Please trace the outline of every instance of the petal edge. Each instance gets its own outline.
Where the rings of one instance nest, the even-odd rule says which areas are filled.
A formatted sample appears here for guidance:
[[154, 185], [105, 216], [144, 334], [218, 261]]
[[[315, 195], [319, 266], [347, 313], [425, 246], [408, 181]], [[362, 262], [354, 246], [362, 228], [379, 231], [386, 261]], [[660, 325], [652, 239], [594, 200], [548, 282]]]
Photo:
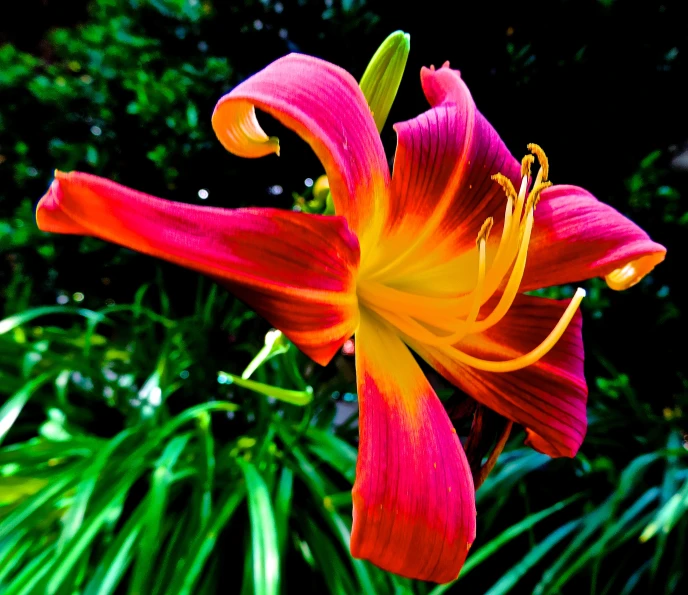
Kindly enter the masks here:
[[367, 559], [386, 570], [408, 577], [443, 583], [457, 578], [475, 534], [476, 513], [472, 478], [462, 446], [441, 403], [408, 349], [397, 335], [366, 311], [361, 312], [361, 324], [357, 333], [357, 372], [360, 414], [360, 441], [356, 480], [353, 491], [354, 509], [351, 549], [354, 556]]

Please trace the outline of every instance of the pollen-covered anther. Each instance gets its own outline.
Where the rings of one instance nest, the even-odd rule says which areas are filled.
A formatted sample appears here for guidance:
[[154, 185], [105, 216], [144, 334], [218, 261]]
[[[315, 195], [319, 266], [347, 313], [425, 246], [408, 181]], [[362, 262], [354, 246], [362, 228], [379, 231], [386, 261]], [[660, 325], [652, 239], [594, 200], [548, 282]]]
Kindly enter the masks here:
[[530, 208], [535, 209], [541, 197], [541, 192], [552, 185], [552, 181], [546, 181], [538, 184], [532, 189], [528, 198], [527, 209]]
[[491, 179], [497, 182], [502, 188], [506, 194], [509, 199], [516, 200], [517, 198], [517, 194], [515, 189], [511, 180], [501, 173], [497, 173], [493, 175], [492, 174]]
[[531, 168], [536, 158], [531, 154], [526, 154], [523, 158], [521, 162], [521, 177], [530, 177], [531, 173]]
[[542, 175], [541, 177], [542, 181], [547, 181], [549, 177], [549, 164], [548, 159], [543, 149], [538, 145], [534, 143], [531, 143], [527, 145], [528, 150], [532, 152], [537, 158], [540, 165]]
[[480, 230], [476, 239], [476, 245], [479, 245], [481, 241], [487, 241], [490, 232], [492, 228], [494, 223], [494, 219], [492, 217], [488, 217], [484, 222]]
[[[360, 285], [358, 289], [359, 300], [373, 309], [410, 339], [440, 348], [461, 363], [480, 370], [499, 373], [516, 371], [536, 363], [549, 352], [564, 334], [585, 295], [584, 289], [578, 289], [558, 322], [547, 337], [534, 350], [511, 359], [499, 361], [485, 360], [462, 350], [462, 342], [466, 336], [483, 333], [499, 323], [509, 311], [518, 295], [526, 266], [529, 245], [535, 221], [534, 211], [543, 191], [553, 184], [548, 180], [549, 162], [539, 145], [531, 144], [527, 146], [533, 152], [522, 160], [522, 175], [518, 194], [509, 178], [499, 172], [490, 177], [506, 192], [507, 200], [500, 240], [488, 267], [487, 240], [494, 223], [492, 216], [485, 219], [476, 238], [477, 252], [477, 276], [473, 290], [459, 297], [443, 300], [428, 297], [422, 307], [417, 296], [410, 300], [390, 289], [384, 290], [380, 287]], [[611, 282], [626, 280], [627, 269], [611, 272]], [[537, 157], [540, 167], [531, 188], [530, 169]], [[490, 313], [481, 312], [493, 296], [498, 298]]]

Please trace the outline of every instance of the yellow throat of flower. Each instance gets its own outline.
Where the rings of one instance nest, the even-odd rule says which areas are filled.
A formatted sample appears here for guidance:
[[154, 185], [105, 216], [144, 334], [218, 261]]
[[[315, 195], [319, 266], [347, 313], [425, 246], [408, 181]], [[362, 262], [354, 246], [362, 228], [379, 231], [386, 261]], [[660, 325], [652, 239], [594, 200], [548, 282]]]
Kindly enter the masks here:
[[[458, 297], [444, 298], [414, 294], [389, 286], [379, 279], [359, 279], [357, 290], [360, 304], [376, 313], [411, 341], [442, 348], [458, 360], [477, 369], [494, 372], [509, 372], [524, 368], [536, 362], [551, 350], [564, 333], [586, 292], [579, 287], [559, 321], [546, 339], [531, 352], [506, 361], [490, 361], [474, 357], [460, 350], [460, 342], [467, 336], [484, 332], [500, 322], [512, 305], [519, 291], [525, 268], [529, 244], [534, 223], [534, 213], [542, 191], [552, 184], [548, 181], [549, 165], [545, 152], [537, 145], [531, 143], [527, 148], [533, 153], [523, 158], [521, 168], [521, 183], [518, 193], [507, 177], [499, 173], [491, 177], [503, 188], [507, 198], [503, 229], [497, 249], [489, 267], [487, 265], [487, 241], [494, 222], [491, 217], [485, 220], [477, 236], [478, 267], [476, 283], [472, 291]], [[498, 290], [502, 291], [497, 304], [491, 312], [478, 321], [480, 310]], [[540, 166], [530, 191], [531, 167], [536, 157]]]

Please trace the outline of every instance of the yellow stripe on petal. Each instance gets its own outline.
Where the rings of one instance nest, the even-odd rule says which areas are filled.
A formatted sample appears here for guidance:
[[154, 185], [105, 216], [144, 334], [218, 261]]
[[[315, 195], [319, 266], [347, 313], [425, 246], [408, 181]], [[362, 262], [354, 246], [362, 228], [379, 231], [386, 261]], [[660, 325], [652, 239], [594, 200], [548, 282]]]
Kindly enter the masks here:
[[475, 535], [476, 516], [472, 476], [461, 444], [443, 406], [408, 349], [391, 328], [368, 311], [362, 309], [360, 326], [356, 338], [356, 361], [359, 407], [359, 451], [353, 495], [353, 524], [351, 536], [351, 552], [354, 557], [367, 559], [384, 569], [411, 578], [443, 583], [454, 580], [459, 573]]
[[[418, 293], [400, 290], [398, 278], [385, 279], [390, 265], [377, 270], [371, 275], [363, 268], [356, 288], [360, 303], [376, 312], [379, 316], [393, 326], [411, 343], [450, 349], [453, 358], [465, 365], [488, 372], [512, 372], [534, 364], [551, 350], [564, 333], [585, 294], [584, 290], [579, 289], [554, 329], [542, 343], [528, 353], [502, 361], [484, 360], [461, 350], [461, 342], [467, 337], [485, 332], [500, 322], [507, 314], [521, 290], [532, 232], [535, 225], [535, 210], [542, 192], [552, 184], [546, 180], [549, 173], [549, 162], [541, 146], [530, 144], [534, 156], [524, 158], [522, 168], [523, 176], [518, 194], [509, 178], [497, 172], [490, 178], [503, 189], [508, 200], [500, 240], [488, 268], [487, 243], [494, 221], [490, 216], [484, 222], [477, 235], [477, 272], [472, 290], [461, 292], [462, 280], [449, 277], [446, 283], [455, 285], [458, 294], [438, 297], [421, 294], [422, 288], [417, 286]], [[626, 275], [633, 276], [630, 264], [626, 269], [611, 274], [612, 282], [624, 283]], [[540, 167], [530, 191], [530, 167], [537, 157]], [[497, 303], [488, 314], [480, 319], [481, 308], [488, 302], [493, 303]], [[459, 259], [454, 257], [449, 263], [458, 263]]]

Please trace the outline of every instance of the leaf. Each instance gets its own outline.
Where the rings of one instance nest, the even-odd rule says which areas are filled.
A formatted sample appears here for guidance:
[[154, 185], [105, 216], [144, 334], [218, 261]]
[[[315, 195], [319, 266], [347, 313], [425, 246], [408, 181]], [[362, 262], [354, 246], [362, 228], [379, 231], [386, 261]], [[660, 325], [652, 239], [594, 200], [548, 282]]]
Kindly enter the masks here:
[[194, 588], [209, 557], [212, 552], [220, 532], [229, 521], [246, 494], [243, 488], [234, 486], [225, 493], [223, 500], [224, 504], [215, 517], [214, 522], [199, 535], [189, 547], [189, 552], [193, 553], [185, 564], [178, 565], [177, 570], [170, 584], [169, 595], [190, 595], [195, 592]]
[[330, 432], [320, 430], [313, 428], [309, 428], [306, 435], [313, 441], [308, 445], [308, 449], [341, 473], [349, 482], [353, 484], [355, 477], [355, 472], [357, 457], [357, 452], [355, 448]]
[[[594, 542], [586, 546], [578, 559], [564, 571], [548, 592], [558, 592], [569, 579], [584, 567], [586, 563], [603, 554], [612, 551], [613, 547], [610, 542], [616, 538], [616, 546], [628, 540], [634, 535], [635, 531], [628, 529], [627, 525], [635, 519], [652, 501], [656, 500], [659, 490], [655, 487], [644, 493], [632, 506], [628, 507], [617, 521], [610, 524], [599, 538]], [[567, 559], [561, 555], [560, 559]], [[608, 520], [611, 515], [606, 515]], [[601, 510], [607, 510], [603, 506]]]
[[112, 522], [114, 516], [118, 516], [121, 511], [121, 507], [128, 491], [140, 474], [137, 468], [134, 472], [125, 473], [124, 477], [116, 483], [100, 498], [94, 503], [92, 512], [83, 524], [81, 530], [66, 544], [64, 549], [50, 564], [51, 570], [45, 591], [46, 595], [53, 595], [62, 587], [63, 583], [79, 561], [82, 555], [86, 553], [91, 544], [106, 522]]
[[504, 531], [499, 535], [472, 553], [470, 555], [463, 567], [459, 578], [457, 581], [436, 587], [430, 593], [430, 595], [440, 595], [444, 593], [469, 572], [488, 558], [501, 549], [502, 546], [520, 535], [534, 526], [540, 521], [561, 510], [573, 502], [581, 498], [583, 494], [577, 494], [544, 510], [528, 516], [520, 522], [513, 525]]
[[575, 530], [580, 524], [580, 520], [575, 520], [567, 523], [556, 530], [541, 542], [531, 549], [521, 561], [510, 569], [485, 595], [502, 595], [510, 591], [525, 574], [536, 565], [537, 565], [544, 556], [551, 551], [553, 547]]
[[4, 584], [7, 577], [23, 560], [24, 557], [34, 544], [32, 539], [25, 539], [23, 543], [19, 544], [19, 541], [26, 536], [24, 532], [18, 534], [17, 538], [13, 540], [8, 540], [7, 546], [3, 548], [2, 554], [0, 554], [0, 587]]
[[516, 483], [529, 473], [548, 464], [551, 459], [547, 456], [530, 449], [518, 449], [501, 455], [499, 468], [491, 474], [476, 493], [476, 502], [479, 504], [487, 498], [509, 492]]
[[688, 481], [687, 479], [682, 488], [667, 501], [657, 513], [651, 523], [645, 528], [640, 537], [641, 542], [647, 541], [656, 535], [660, 530], [667, 535], [688, 509]]
[[23, 502], [9, 515], [5, 518], [0, 526], [0, 540], [5, 538], [21, 528], [23, 524], [31, 525], [27, 521], [31, 519], [37, 525], [44, 516], [44, 508], [56, 501], [72, 484], [76, 482], [80, 474], [84, 469], [83, 465], [74, 465], [67, 470], [32, 497]]
[[134, 430], [125, 430], [108, 442], [105, 447], [101, 449], [81, 476], [81, 480], [76, 487], [76, 493], [63, 520], [63, 529], [59, 539], [57, 548], [59, 552], [64, 548], [66, 543], [70, 541], [78, 531], [83, 522], [87, 506], [99, 480], [102, 476], [104, 468], [109, 463], [115, 452], [126, 440], [134, 434]]
[[[318, 504], [316, 510], [323, 518], [338, 538], [343, 548], [348, 551], [350, 540], [350, 526], [333, 507], [325, 505], [328, 492], [333, 493], [335, 489], [327, 489], [325, 481], [299, 447], [291, 446], [290, 451], [298, 465], [295, 471], [308, 486]], [[364, 593], [375, 593], [375, 587], [367, 564], [357, 559], [350, 559], [360, 586], [360, 591]], [[292, 442], [287, 438], [287, 443]]]
[[274, 507], [275, 527], [277, 536], [278, 550], [280, 554], [280, 559], [284, 560], [288, 533], [288, 526], [292, 505], [292, 501], [294, 494], [294, 475], [291, 469], [286, 467], [282, 469], [277, 487]]
[[51, 565], [46, 563], [48, 559], [54, 552], [54, 546], [47, 547], [38, 555], [29, 562], [17, 576], [13, 578], [11, 583], [5, 591], [3, 591], [3, 595], [28, 595], [34, 592], [36, 587], [50, 569]]
[[9, 398], [0, 409], [0, 445], [19, 415], [29, 398], [42, 386], [59, 373], [55, 371], [48, 371], [29, 381]]
[[173, 470], [179, 458], [188, 444], [192, 434], [188, 433], [174, 437], [167, 445], [156, 463], [151, 482], [150, 490], [145, 502], [146, 512], [144, 532], [139, 542], [138, 553], [130, 586], [131, 594], [149, 593], [147, 586], [151, 576], [150, 570], [154, 565], [156, 554], [160, 545], [159, 540], [163, 518], [167, 504], [169, 488], [174, 481]]
[[277, 595], [279, 591], [279, 554], [274, 514], [268, 489], [264, 481], [254, 466], [242, 459], [236, 459], [244, 475], [247, 486], [253, 559], [253, 578], [255, 595]]
[[61, 306], [45, 306], [28, 310], [8, 317], [0, 321], [0, 335], [29, 322], [39, 317], [55, 314], [68, 314], [80, 316], [94, 322], [106, 322], [106, 316], [102, 313], [97, 312], [81, 308], [68, 308]]
[[108, 595], [114, 592], [122, 578], [127, 571], [133, 557], [133, 551], [139, 536], [144, 527], [143, 521], [146, 510], [145, 505], [139, 505], [102, 557], [99, 562], [91, 579], [85, 588], [84, 595]]

